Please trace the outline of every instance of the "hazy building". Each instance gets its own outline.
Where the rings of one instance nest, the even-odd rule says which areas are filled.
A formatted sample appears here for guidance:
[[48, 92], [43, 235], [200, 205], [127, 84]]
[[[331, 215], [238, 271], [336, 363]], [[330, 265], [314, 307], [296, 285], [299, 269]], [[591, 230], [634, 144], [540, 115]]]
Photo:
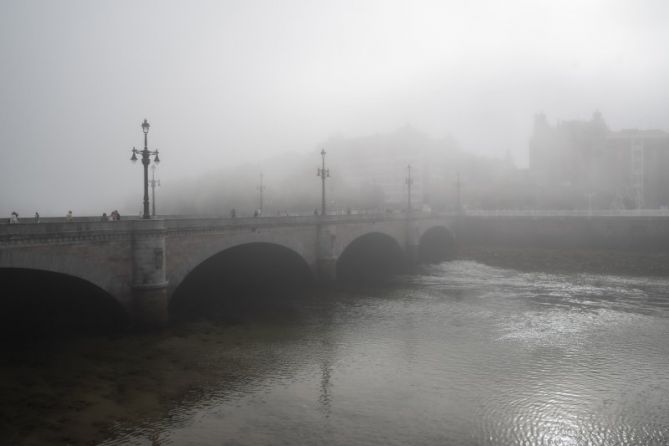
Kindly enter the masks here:
[[554, 125], [549, 124], [544, 114], [535, 115], [534, 128], [530, 143], [530, 171], [537, 190], [537, 202], [548, 206], [557, 203], [567, 207], [583, 208], [589, 206], [600, 208], [657, 208], [669, 206], [669, 177], [665, 173], [669, 167], [669, 133], [658, 130], [629, 130], [613, 131], [609, 129], [600, 112], [595, 112], [590, 120], [561, 121]]
[[346, 186], [363, 201], [370, 206], [390, 208], [404, 208], [407, 204], [408, 193], [407, 186], [408, 166], [411, 165], [412, 187], [412, 204], [416, 209], [426, 205], [439, 208], [444, 206], [438, 200], [443, 201], [443, 190], [447, 177], [447, 168], [453, 168], [452, 158], [456, 155], [455, 143], [451, 139], [439, 140], [432, 139], [409, 126], [405, 126], [394, 133], [373, 135], [355, 138], [332, 138], [326, 143], [330, 165], [342, 184]]

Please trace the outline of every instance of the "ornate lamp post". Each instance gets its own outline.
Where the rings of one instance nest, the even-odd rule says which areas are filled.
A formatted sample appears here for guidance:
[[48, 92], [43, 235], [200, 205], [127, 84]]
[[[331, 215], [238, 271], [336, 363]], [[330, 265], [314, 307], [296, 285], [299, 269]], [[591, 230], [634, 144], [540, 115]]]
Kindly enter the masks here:
[[262, 217], [263, 207], [263, 193], [266, 188], [263, 183], [263, 174], [261, 171], [260, 176], [260, 182], [258, 187], [259, 195], [259, 212]]
[[156, 168], [156, 164], [151, 165], [152, 173], [152, 178], [149, 183], [150, 183], [152, 191], [152, 199], [151, 197], [152, 205], [152, 217], [155, 217], [156, 213], [156, 209], [155, 190], [156, 186], [160, 187], [160, 179], [156, 180], [155, 176]]
[[408, 187], [408, 203], [407, 214], [410, 214], [412, 210], [412, 186], [414, 181], [411, 175], [411, 167], [410, 163], [407, 167], [408, 173], [408, 175], [405, 181]]
[[455, 186], [456, 184], [456, 210], [459, 214], [463, 210], [461, 198], [461, 190], [462, 184], [460, 178], [460, 174], [458, 170], [456, 180]]
[[143, 167], [144, 167], [144, 187], [143, 210], [143, 219], [150, 219], [151, 217], [149, 210], [148, 185], [148, 167], [150, 163], [150, 156], [153, 155], [155, 164], [160, 162], [158, 150], [152, 151], [148, 150], [147, 136], [149, 131], [150, 126], [146, 118], [141, 125], [144, 135], [144, 149], [140, 151], [133, 147], [131, 161], [134, 162], [138, 161], [137, 154], [141, 154]]
[[322, 183], [322, 203], [321, 216], [326, 216], [325, 185], [326, 178], [330, 177], [329, 169], [325, 169], [325, 157], [326, 153], [324, 149], [320, 151], [322, 158], [322, 168], [318, 168], [317, 172], [317, 176], [321, 177]]

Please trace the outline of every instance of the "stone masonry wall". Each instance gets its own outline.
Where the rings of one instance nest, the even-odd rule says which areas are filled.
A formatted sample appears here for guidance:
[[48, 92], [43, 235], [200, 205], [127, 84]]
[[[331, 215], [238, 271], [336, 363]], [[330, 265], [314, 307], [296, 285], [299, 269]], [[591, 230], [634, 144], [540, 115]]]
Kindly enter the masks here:
[[599, 216], [562, 216], [463, 216], [454, 227], [460, 244], [465, 245], [478, 245], [553, 248], [583, 248], [669, 250], [669, 217]]

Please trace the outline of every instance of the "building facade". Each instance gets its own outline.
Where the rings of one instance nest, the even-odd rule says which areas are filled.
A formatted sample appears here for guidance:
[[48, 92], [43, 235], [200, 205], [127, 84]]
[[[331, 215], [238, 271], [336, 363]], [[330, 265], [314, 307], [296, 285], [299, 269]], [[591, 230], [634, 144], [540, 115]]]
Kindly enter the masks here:
[[669, 133], [659, 130], [627, 130], [613, 131], [609, 129], [600, 112], [595, 112], [590, 120], [561, 121], [552, 126], [543, 114], [536, 115], [530, 145], [530, 172], [537, 191], [539, 203], [561, 203], [560, 207], [614, 209], [653, 209], [669, 207], [669, 177], [665, 173], [669, 167]]
[[405, 209], [408, 205], [408, 189], [407, 180], [409, 175], [408, 166], [411, 166], [411, 192], [412, 208], [417, 209], [434, 206], [437, 199], [435, 195], [443, 190], [446, 180], [446, 167], [454, 165], [448, 161], [455, 150], [455, 144], [449, 140], [434, 140], [408, 126], [393, 133], [354, 138], [334, 138], [327, 142], [329, 162], [342, 187], [346, 187], [350, 195], [360, 197], [362, 207], [376, 207], [388, 209]]

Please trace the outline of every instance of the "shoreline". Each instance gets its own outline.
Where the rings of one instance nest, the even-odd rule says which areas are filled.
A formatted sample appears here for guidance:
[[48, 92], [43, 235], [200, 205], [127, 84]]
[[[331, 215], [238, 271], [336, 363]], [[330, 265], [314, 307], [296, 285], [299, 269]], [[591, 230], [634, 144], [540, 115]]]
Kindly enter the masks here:
[[653, 251], [601, 249], [545, 248], [536, 248], [496, 246], [460, 246], [456, 259], [461, 260], [471, 260], [491, 266], [515, 269], [522, 271], [529, 272], [584, 273], [613, 275], [669, 277], [669, 252]]

